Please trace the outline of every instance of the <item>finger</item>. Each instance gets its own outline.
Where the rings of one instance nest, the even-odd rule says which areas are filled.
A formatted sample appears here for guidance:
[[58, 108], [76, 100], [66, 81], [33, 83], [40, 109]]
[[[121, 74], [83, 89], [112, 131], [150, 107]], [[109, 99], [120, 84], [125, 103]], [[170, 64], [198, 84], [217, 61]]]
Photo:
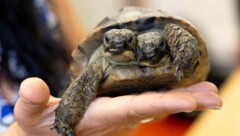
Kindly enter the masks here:
[[201, 82], [185, 88], [175, 89], [176, 90], [192, 91], [205, 91], [210, 92], [208, 91], [213, 92], [217, 94], [218, 93], [218, 89], [217, 88], [214, 84], [210, 82], [204, 81], [205, 82]]
[[194, 110], [197, 106], [196, 101], [189, 95], [183, 95], [179, 92], [168, 93], [149, 92], [138, 95], [132, 95], [122, 96], [114, 98], [100, 98], [93, 102], [87, 110], [80, 124], [79, 128], [79, 129], [85, 127], [80, 125], [83, 124], [88, 124], [88, 126], [100, 126], [104, 124], [120, 124], [128, 122], [133, 122], [154, 116], [161, 116], [167, 114], [181, 112], [181, 111], [185, 112], [189, 112]]
[[197, 84], [196, 84], [189, 87], [185, 88], [176, 89], [175, 91], [186, 92], [190, 92], [191, 96], [194, 98], [197, 103], [197, 110], [214, 109], [220, 109], [221, 105], [222, 107], [222, 102], [218, 95], [217, 96], [218, 91], [217, 87], [212, 83], [208, 82], [202, 82]]
[[[103, 121], [109, 122], [119, 122], [132, 120], [141, 119], [162, 114], [170, 113], [185, 112], [190, 112], [198, 109], [199, 105], [205, 109], [210, 105], [214, 106], [219, 107], [221, 106], [221, 102], [220, 98], [216, 94], [217, 90], [213, 89], [214, 87], [208, 83], [201, 83], [189, 87], [173, 90], [169, 92], [149, 92], [138, 95], [132, 95], [122, 96], [114, 98], [100, 98], [93, 102], [88, 109], [86, 113], [86, 119], [90, 119], [94, 118], [96, 120], [101, 117]], [[98, 113], [96, 117], [93, 112]], [[90, 110], [94, 108], [94, 111]]]
[[20, 90], [19, 91], [20, 97], [15, 106], [14, 113], [16, 117], [16, 118], [19, 122], [23, 121], [25, 123], [35, 121], [32, 119], [38, 115], [36, 114], [40, 114], [45, 107], [48, 101], [50, 96], [50, 92], [48, 87], [45, 82], [38, 78], [30, 78], [25, 80], [24, 80], [20, 86]]
[[103, 122], [110, 123], [108, 122], [118, 123], [126, 121], [143, 119], [151, 116], [155, 116], [164, 113], [162, 114], [171, 113], [176, 113], [181, 111], [188, 112], [193, 111], [197, 106], [196, 101], [189, 95], [183, 95], [179, 92], [168, 93], [148, 92], [149, 93], [145, 93], [138, 95], [132, 95], [122, 96], [115, 98], [100, 98], [93, 102], [90, 106], [86, 112], [84, 116], [83, 121], [84, 122], [90, 119], [95, 120], [101, 119], [100, 123], [101, 122]]

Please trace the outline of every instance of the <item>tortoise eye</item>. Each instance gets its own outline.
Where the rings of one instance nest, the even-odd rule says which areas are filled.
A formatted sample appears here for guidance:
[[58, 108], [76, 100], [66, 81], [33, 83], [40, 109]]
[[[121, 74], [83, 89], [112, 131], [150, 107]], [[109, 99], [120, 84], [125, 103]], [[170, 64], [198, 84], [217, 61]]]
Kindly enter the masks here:
[[131, 36], [128, 40], [127, 42], [130, 44], [133, 42], [133, 37]]
[[165, 42], [161, 42], [159, 46], [159, 49], [163, 51], [164, 51], [168, 50], [166, 49], [166, 45]]
[[104, 41], [106, 44], [110, 44], [110, 41], [108, 37], [106, 36], [104, 37]]

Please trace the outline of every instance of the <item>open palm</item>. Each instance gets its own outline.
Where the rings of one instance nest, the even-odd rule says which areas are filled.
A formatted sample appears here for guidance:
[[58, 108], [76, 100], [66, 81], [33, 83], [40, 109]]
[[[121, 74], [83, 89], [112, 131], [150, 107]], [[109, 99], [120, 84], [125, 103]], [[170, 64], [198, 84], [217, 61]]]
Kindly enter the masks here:
[[[195, 110], [214, 109], [220, 109], [222, 102], [217, 94], [218, 90], [212, 83], [206, 82], [203, 82], [184, 88], [177, 89], [166, 92], [148, 92], [136, 95], [128, 95], [111, 98], [109, 97], [100, 97], [95, 99], [90, 105], [83, 118], [77, 126], [76, 131], [79, 136], [95, 136], [114, 135], [119, 131], [127, 128], [133, 124], [138, 124], [141, 120], [153, 117], [158, 117], [169, 114], [181, 112], [190, 112]], [[52, 136], [56, 136], [59, 134], [49, 129], [54, 121], [55, 115], [54, 110], [58, 105], [60, 98], [55, 98], [50, 95], [48, 87], [40, 78], [30, 78], [22, 82], [20, 89], [20, 97], [15, 107], [15, 111], [16, 122], [6, 131], [5, 136], [15, 135], [26, 136], [24, 135], [39, 136], [45, 135]]]

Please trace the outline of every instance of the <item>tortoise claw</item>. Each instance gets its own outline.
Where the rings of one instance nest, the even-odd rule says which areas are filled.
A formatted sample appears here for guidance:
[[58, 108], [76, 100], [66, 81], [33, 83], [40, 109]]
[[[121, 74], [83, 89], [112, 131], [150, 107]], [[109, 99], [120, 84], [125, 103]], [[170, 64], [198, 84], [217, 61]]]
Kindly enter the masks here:
[[74, 130], [74, 128], [73, 130], [70, 126], [63, 122], [61, 123], [57, 120], [55, 120], [55, 121], [50, 129], [52, 129], [50, 130], [56, 129], [57, 133], [61, 135], [62, 136], [77, 136]]

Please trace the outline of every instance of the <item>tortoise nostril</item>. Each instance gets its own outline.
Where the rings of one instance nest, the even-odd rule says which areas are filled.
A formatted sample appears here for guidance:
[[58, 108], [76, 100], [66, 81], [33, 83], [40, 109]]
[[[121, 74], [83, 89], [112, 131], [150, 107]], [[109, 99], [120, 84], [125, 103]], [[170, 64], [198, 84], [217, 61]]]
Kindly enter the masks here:
[[123, 42], [115, 42], [115, 47], [119, 48], [123, 47]]

